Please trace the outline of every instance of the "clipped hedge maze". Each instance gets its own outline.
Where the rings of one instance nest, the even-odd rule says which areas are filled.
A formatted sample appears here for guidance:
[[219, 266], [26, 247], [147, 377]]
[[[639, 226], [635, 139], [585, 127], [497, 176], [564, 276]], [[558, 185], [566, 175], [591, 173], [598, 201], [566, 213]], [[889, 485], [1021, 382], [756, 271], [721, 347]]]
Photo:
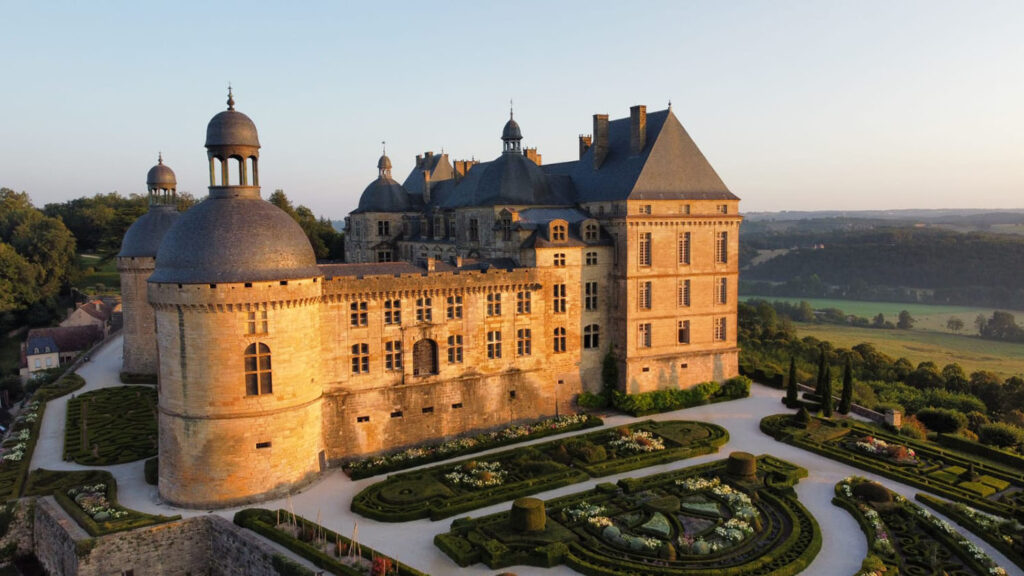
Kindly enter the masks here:
[[157, 420], [156, 415], [157, 391], [151, 386], [124, 386], [113, 388], [106, 388], [85, 393], [68, 401], [64, 448], [64, 458], [85, 465], [108, 465], [119, 464], [157, 456]]
[[440, 519], [485, 506], [584, 481], [592, 477], [600, 477], [715, 452], [728, 441], [728, 432], [718, 425], [687, 421], [644, 421], [627, 426], [596, 431], [554, 441], [504, 451], [486, 456], [393, 475], [366, 488], [353, 498], [351, 509], [361, 515], [381, 521], [396, 522], [423, 518]]
[[836, 484], [834, 504], [847, 510], [856, 518], [868, 540], [868, 553], [862, 568], [869, 571], [917, 575], [946, 574], [952, 576], [1006, 576], [1005, 569], [996, 565], [987, 555], [967, 541], [946, 522], [936, 517], [923, 508], [890, 491], [883, 486], [862, 478], [850, 477]]
[[1001, 552], [1024, 571], [1024, 526], [1014, 520], [988, 514], [974, 509], [961, 503], [952, 503], [925, 494], [917, 493], [916, 498], [930, 507], [944, 514], [986, 541]]
[[[800, 422], [792, 415], [783, 414], [765, 417], [760, 424], [762, 431], [778, 440], [921, 489], [958, 501], [987, 512], [1024, 521], [1024, 504], [1021, 500], [1024, 488], [1024, 474], [1002, 466], [994, 466], [980, 459], [974, 459], [962, 452], [947, 450], [932, 442], [920, 441], [882, 432], [851, 420], [835, 421], [812, 417], [808, 423]], [[862, 445], [869, 437], [876, 445], [888, 446], [889, 451], [881, 450], [875, 454], [866, 451]]]
[[725, 460], [637, 479], [625, 479], [616, 484], [605, 483], [589, 490], [545, 502], [546, 521], [540, 530], [515, 529], [508, 512], [453, 521], [450, 532], [435, 536], [435, 544], [462, 567], [481, 562], [493, 570], [517, 564], [547, 567], [563, 564], [589, 576], [623, 576], [640, 574], [658, 576], [792, 576], [808, 566], [821, 548], [821, 533], [815, 520], [797, 500], [792, 488], [807, 471], [775, 458], [761, 455], [754, 476], [730, 477]]

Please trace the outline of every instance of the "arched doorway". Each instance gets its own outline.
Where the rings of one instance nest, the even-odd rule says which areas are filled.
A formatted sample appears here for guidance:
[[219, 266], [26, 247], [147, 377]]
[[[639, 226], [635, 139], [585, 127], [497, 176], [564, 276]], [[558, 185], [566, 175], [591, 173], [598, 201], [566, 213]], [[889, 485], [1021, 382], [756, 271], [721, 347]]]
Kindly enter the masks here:
[[426, 338], [415, 343], [413, 349], [413, 376], [424, 376], [438, 373], [438, 345], [432, 340]]

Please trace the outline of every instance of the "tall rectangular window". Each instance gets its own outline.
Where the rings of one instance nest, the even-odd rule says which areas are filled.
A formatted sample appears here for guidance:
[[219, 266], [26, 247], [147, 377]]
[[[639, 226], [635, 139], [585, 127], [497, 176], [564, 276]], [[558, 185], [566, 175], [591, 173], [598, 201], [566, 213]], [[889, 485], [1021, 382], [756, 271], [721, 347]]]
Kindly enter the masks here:
[[487, 357], [490, 359], [499, 359], [502, 357], [501, 342], [501, 331], [487, 331]]
[[715, 263], [728, 263], [728, 231], [716, 232], [715, 243]]
[[651, 309], [652, 305], [652, 281], [643, 281], [639, 283], [638, 292], [638, 306], [640, 309], [647, 310]]
[[689, 204], [683, 204], [681, 207], [681, 213], [685, 215], [687, 215], [691, 214], [691, 205]]
[[448, 364], [461, 364], [463, 361], [463, 339], [462, 335], [452, 335], [447, 338], [448, 346]]
[[565, 313], [567, 309], [566, 284], [555, 284], [553, 287], [553, 311], [556, 313]]
[[463, 296], [449, 296], [447, 299], [446, 314], [448, 319], [458, 319], [462, 318], [463, 312]]
[[689, 265], [691, 262], [691, 232], [680, 232], [678, 235], [678, 264], [683, 265]]
[[517, 338], [516, 342], [517, 348], [517, 356], [529, 356], [532, 352], [532, 330], [527, 328], [517, 330]]
[[690, 320], [679, 320], [678, 323], [678, 343], [682, 344], [686, 344], [690, 343]]
[[422, 297], [416, 299], [416, 322], [432, 322], [432, 299], [429, 297]]
[[401, 324], [401, 300], [386, 300], [384, 303], [384, 323], [387, 325], [394, 325]]
[[691, 300], [691, 279], [682, 279], [678, 281], [677, 300], [677, 307], [689, 307]]
[[716, 304], [726, 304], [728, 301], [728, 282], [727, 278], [721, 278], [718, 280], [718, 284], [716, 292]]
[[402, 345], [401, 341], [389, 341], [385, 343], [385, 369], [391, 371], [402, 370]]
[[510, 241], [512, 238], [512, 223], [511, 219], [507, 218], [503, 218], [500, 222], [501, 222], [502, 238], [503, 241]]
[[353, 374], [368, 373], [369, 371], [369, 347], [367, 343], [360, 343], [351, 346], [351, 364]]
[[598, 282], [585, 282], [585, 310], [590, 311], [594, 311], [598, 309]]
[[652, 327], [650, 323], [642, 323], [638, 325], [638, 333], [637, 348], [650, 348], [652, 345]]
[[468, 233], [469, 237], [469, 241], [474, 242], [479, 241], [479, 222], [476, 218], [472, 218], [469, 222], [469, 228]]
[[380, 237], [390, 237], [390, 221], [377, 221], [378, 235]]
[[725, 317], [715, 318], [713, 322], [714, 328], [714, 341], [725, 341], [727, 338], [727, 318]]
[[350, 305], [350, 325], [354, 327], [366, 326], [368, 317], [368, 303], [364, 301], [360, 302], [352, 302]]
[[565, 353], [567, 344], [566, 339], [566, 329], [563, 327], [554, 328], [553, 345], [553, 351], [556, 353]]
[[517, 294], [517, 314], [530, 314], [532, 307], [532, 293], [529, 291], [519, 291]]
[[651, 256], [651, 244], [652, 234], [648, 232], [639, 234], [638, 245], [638, 266], [645, 267], [651, 266], [652, 257]]
[[502, 314], [501, 305], [501, 293], [488, 293], [487, 298], [486, 314], [488, 317], [499, 316]]
[[267, 311], [264, 310], [260, 311], [250, 311], [247, 315], [247, 334], [251, 335], [256, 334], [266, 334], [268, 330], [268, 315]]

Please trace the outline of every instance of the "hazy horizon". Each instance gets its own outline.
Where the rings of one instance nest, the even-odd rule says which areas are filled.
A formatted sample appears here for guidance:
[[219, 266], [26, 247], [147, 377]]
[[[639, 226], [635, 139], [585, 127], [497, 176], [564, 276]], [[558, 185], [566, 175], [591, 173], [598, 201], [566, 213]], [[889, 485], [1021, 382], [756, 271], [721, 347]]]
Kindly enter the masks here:
[[206, 195], [205, 125], [225, 104], [227, 82], [234, 86], [237, 109], [251, 116], [260, 131], [263, 197], [278, 188], [319, 215], [340, 220], [354, 207], [363, 188], [374, 179], [383, 139], [400, 181], [411, 171], [416, 153], [445, 150], [453, 158], [496, 158], [511, 97], [528, 147], [537, 147], [546, 164], [576, 159], [578, 133], [591, 133], [591, 114], [625, 117], [631, 104], [662, 110], [668, 103], [730, 189], [743, 199], [743, 212], [775, 211], [1020, 208], [1024, 175], [1022, 123], [1024, 40], [1020, 34], [1024, 5], [1012, 2], [712, 3], [453, 3], [425, 8], [423, 4], [278, 6], [273, 4], [34, 4], [4, 3], [7, 45], [0, 69], [8, 88], [0, 93], [0, 185], [29, 193], [37, 206], [103, 192], [145, 193], [145, 176], [160, 151], [177, 175], [180, 189], [201, 198]]

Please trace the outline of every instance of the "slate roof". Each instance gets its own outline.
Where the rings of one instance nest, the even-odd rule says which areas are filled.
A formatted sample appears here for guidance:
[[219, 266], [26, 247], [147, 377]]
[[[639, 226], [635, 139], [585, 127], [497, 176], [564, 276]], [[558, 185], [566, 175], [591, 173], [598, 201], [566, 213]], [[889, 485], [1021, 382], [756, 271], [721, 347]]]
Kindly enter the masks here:
[[358, 207], [352, 213], [379, 212], [407, 212], [414, 209], [407, 192], [403, 186], [389, 176], [380, 176], [365, 188], [360, 198]]
[[163, 237], [181, 214], [174, 206], [151, 204], [149, 210], [135, 221], [126, 231], [118, 257], [155, 257]]
[[520, 153], [506, 152], [491, 162], [481, 163], [471, 168], [464, 178], [455, 186], [442, 205], [445, 209], [472, 206], [517, 205], [571, 205], [573, 201], [571, 189], [565, 179], [553, 184], [541, 168]]
[[[66, 353], [82, 351], [103, 338], [102, 330], [98, 327], [93, 325], [75, 326], [44, 328], [37, 328], [29, 331], [26, 342], [32, 342], [38, 338], [51, 338], [59, 351]], [[35, 346], [27, 346], [30, 351]]]
[[[39, 334], [33, 335], [30, 333], [26, 343], [26, 354], [31, 355], [51, 353], [59, 352], [59, 348], [51, 335], [47, 334]], [[40, 352], [34, 352], [37, 348]]]

